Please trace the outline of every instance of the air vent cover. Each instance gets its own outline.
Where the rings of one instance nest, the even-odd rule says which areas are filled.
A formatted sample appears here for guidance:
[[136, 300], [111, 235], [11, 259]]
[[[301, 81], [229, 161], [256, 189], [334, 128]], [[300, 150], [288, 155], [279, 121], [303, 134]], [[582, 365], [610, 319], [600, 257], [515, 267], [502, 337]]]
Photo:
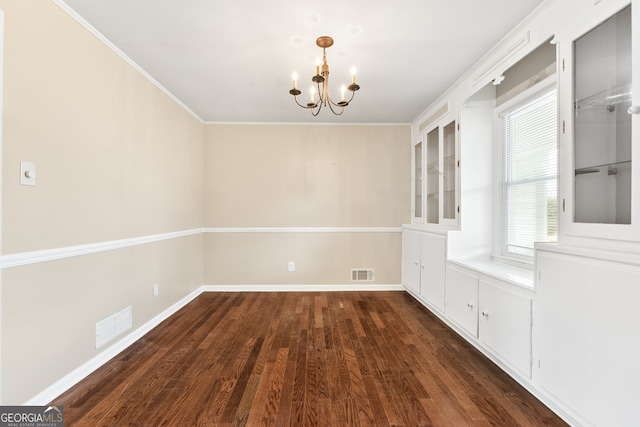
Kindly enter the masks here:
[[374, 279], [374, 270], [372, 269], [352, 269], [351, 272], [351, 280], [354, 281], [373, 281]]
[[125, 309], [97, 323], [96, 324], [96, 348], [100, 348], [104, 344], [132, 327], [132, 307], [130, 306]]

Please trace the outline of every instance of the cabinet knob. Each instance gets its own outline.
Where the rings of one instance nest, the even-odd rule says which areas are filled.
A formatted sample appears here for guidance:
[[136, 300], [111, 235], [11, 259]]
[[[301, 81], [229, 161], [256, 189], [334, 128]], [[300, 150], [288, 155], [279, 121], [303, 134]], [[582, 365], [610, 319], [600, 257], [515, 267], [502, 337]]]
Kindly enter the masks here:
[[483, 311], [482, 314], [485, 318], [488, 318], [489, 316], [489, 312], [487, 311]]
[[640, 114], [640, 105], [633, 105], [629, 107], [628, 112], [630, 114]]
[[472, 308], [474, 307], [474, 304], [470, 302], [468, 304], [467, 302], [467, 307]]

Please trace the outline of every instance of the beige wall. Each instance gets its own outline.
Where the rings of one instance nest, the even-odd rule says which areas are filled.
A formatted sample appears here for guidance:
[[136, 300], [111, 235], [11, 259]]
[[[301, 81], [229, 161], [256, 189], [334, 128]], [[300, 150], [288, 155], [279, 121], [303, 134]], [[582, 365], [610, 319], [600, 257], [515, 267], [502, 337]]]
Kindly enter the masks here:
[[[2, 255], [14, 254], [201, 228], [203, 224], [203, 159], [204, 124], [189, 114], [51, 1], [39, 0], [0, 0], [0, 7], [5, 13], [3, 99], [2, 193]], [[135, 329], [202, 285], [202, 234], [191, 236], [55, 261], [8, 268], [2, 270], [2, 404], [21, 404], [95, 355], [95, 323], [131, 304]], [[38, 184], [34, 187], [19, 186], [19, 161], [36, 162]], [[160, 297], [152, 299], [152, 284], [160, 283]]]
[[[3, 404], [22, 404], [107, 348], [126, 334], [96, 350], [96, 323], [130, 306], [133, 312], [132, 332], [173, 304], [202, 285], [202, 234], [192, 236], [66, 259], [3, 270], [2, 309], [2, 370]], [[155, 282], [161, 286], [158, 298], [152, 298], [152, 286]]]
[[[397, 285], [401, 283], [401, 233], [322, 233], [292, 232], [258, 233], [208, 233], [205, 237], [205, 284], [212, 285], [294, 285], [296, 289], [309, 285], [340, 285], [351, 284], [351, 268], [366, 269], [373, 268], [375, 272], [373, 284]], [[295, 261], [295, 272], [287, 272], [287, 261]], [[365, 282], [368, 286], [373, 283]]]
[[[410, 220], [409, 168], [410, 158], [410, 128], [406, 126], [342, 126], [208, 125], [206, 129], [205, 160], [205, 226], [212, 228], [253, 228], [257, 227], [296, 228], [338, 227], [345, 228], [378, 228], [399, 227]], [[375, 283], [397, 284], [401, 282], [400, 262], [401, 250], [401, 233], [368, 232], [364, 233], [216, 233], [205, 235], [205, 283], [211, 285], [248, 284], [350, 284], [350, 268], [375, 268]], [[296, 273], [286, 273], [287, 261], [297, 261]]]
[[[4, 254], [50, 248], [186, 229], [202, 226], [202, 142], [204, 125], [191, 116], [52, 2], [39, 0], [10, 1], [2, 0], [0, 6], [5, 12], [3, 185], [2, 248]], [[18, 184], [20, 161], [33, 161], [37, 168], [37, 185], [33, 188]]]

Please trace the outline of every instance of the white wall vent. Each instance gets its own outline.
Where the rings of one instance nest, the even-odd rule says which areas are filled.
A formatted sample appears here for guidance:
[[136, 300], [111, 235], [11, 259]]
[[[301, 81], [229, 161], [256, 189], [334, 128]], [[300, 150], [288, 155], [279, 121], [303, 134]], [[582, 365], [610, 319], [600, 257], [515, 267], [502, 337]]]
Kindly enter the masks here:
[[96, 349], [100, 347], [123, 332], [131, 328], [132, 326], [132, 307], [130, 306], [125, 309], [106, 318], [96, 324]]
[[374, 279], [374, 270], [372, 269], [352, 269], [351, 272], [351, 281], [373, 281]]

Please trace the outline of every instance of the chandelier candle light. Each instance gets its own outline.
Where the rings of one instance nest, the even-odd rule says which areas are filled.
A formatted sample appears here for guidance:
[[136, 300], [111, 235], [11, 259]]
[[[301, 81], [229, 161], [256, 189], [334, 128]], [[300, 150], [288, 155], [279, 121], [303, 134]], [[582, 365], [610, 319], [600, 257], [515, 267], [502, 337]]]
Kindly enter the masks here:
[[[355, 83], [355, 67], [351, 71], [351, 84], [348, 86], [342, 85], [340, 90], [341, 94], [341, 101], [335, 102], [331, 97], [329, 91], [329, 68], [326, 55], [326, 49], [332, 46], [334, 42], [332, 38], [328, 36], [320, 36], [316, 41], [316, 45], [323, 49], [323, 58], [322, 63], [318, 60], [316, 64], [316, 74], [312, 77], [312, 81], [317, 86], [312, 86], [310, 92], [310, 101], [305, 105], [300, 104], [297, 98], [301, 93], [297, 86], [297, 74], [293, 72], [293, 88], [288, 92], [294, 96], [295, 101], [300, 107], [311, 110], [312, 116], [317, 116], [321, 110], [323, 106], [328, 106], [333, 113], [340, 116], [344, 111], [344, 107], [348, 106], [351, 101], [354, 97], [356, 91], [361, 87]], [[346, 89], [352, 92], [348, 102], [345, 98]], [[315, 99], [316, 90], [319, 98], [316, 103]]]

